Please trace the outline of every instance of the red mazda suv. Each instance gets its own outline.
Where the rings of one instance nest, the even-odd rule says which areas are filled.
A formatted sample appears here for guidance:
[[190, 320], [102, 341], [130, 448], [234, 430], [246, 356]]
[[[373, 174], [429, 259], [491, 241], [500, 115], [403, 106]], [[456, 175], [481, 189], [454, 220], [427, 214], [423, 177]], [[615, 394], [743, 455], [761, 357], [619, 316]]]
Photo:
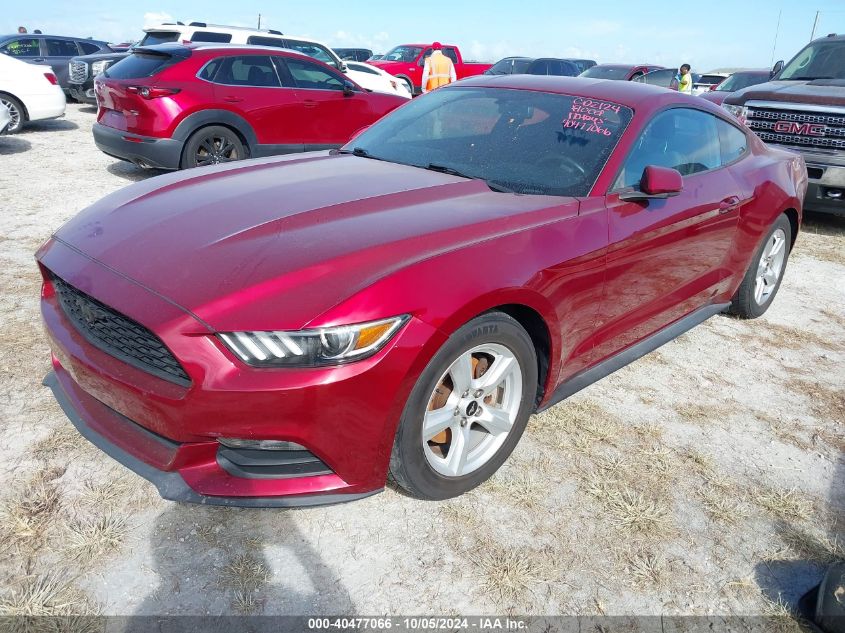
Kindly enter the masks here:
[[174, 169], [207, 165], [247, 158], [339, 147], [360, 130], [408, 100], [393, 95], [368, 92], [330, 66], [303, 54], [271, 47], [169, 44], [135, 48], [133, 54], [104, 71], [94, 82], [99, 111], [93, 130], [96, 146], [107, 154], [145, 167]]
[[[53, 356], [49, 384], [68, 416], [85, 436], [131, 469], [154, 482], [165, 498], [216, 504], [298, 506], [350, 500], [382, 490], [387, 476], [416, 497], [440, 499], [461, 494], [493, 475], [515, 447], [533, 411], [545, 409], [722, 311], [753, 319], [768, 310], [777, 294], [799, 226], [808, 177], [802, 156], [766, 145], [725, 110], [700, 98], [638, 83], [526, 75], [469, 78], [409, 102], [337, 150], [255, 160], [160, 176], [109, 195], [63, 225], [36, 254], [44, 280], [41, 307]], [[730, 347], [707, 353], [730, 357]]]

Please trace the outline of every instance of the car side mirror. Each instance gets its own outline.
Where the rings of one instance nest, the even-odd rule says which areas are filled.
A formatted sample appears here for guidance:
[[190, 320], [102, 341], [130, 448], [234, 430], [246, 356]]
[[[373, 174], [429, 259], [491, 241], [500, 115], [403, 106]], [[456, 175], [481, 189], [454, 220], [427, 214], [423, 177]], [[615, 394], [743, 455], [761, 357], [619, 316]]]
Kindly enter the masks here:
[[784, 60], [778, 60], [774, 65], [770, 73], [770, 78], [771, 78], [778, 74], [783, 68], [784, 64]]
[[348, 97], [352, 96], [355, 92], [355, 86], [352, 82], [347, 80], [343, 85], [343, 92], [344, 96]]
[[625, 192], [619, 195], [620, 200], [630, 201], [656, 199], [664, 199], [678, 195], [683, 189], [683, 180], [680, 172], [674, 169], [650, 165], [645, 168], [641, 178], [639, 190]]

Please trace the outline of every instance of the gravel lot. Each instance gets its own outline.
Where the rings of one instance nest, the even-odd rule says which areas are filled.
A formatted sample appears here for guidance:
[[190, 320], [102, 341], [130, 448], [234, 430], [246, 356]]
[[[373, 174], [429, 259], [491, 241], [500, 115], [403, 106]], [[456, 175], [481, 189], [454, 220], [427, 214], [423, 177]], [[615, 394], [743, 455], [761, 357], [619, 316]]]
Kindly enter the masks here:
[[0, 613], [209, 614], [483, 614], [786, 614], [799, 596], [820, 579], [824, 562], [845, 558], [845, 222], [824, 216], [810, 217], [794, 250], [780, 294], [764, 319], [748, 322], [720, 316], [530, 421], [526, 436], [502, 471], [475, 492], [450, 502], [428, 503], [410, 499], [389, 488], [383, 494], [343, 506], [292, 511], [207, 508], [161, 501], [153, 488], [86, 443], [72, 428], [41, 381], [50, 368], [38, 310], [39, 282], [32, 253], [60, 224], [105, 194], [155, 174], [106, 157], [95, 148], [90, 132], [95, 109], [70, 103], [66, 118], [33, 126], [20, 135], [0, 138], [0, 420], [5, 440], [0, 448]]

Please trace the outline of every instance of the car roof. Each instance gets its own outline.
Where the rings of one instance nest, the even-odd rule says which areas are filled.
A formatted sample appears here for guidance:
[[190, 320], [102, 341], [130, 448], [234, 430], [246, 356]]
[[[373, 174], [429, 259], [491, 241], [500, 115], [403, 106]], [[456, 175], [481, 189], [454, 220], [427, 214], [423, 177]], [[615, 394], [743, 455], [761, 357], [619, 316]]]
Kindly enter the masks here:
[[605, 100], [635, 109], [644, 104], [651, 106], [659, 102], [660, 106], [675, 102], [684, 104], [697, 103], [697, 99], [678, 92], [668, 91], [662, 87], [636, 82], [624, 82], [601, 79], [578, 77], [566, 77], [535, 75], [478, 75], [460, 81], [452, 86], [477, 87], [529, 90], [586, 97], [599, 100]]
[[49, 34], [19, 33], [13, 33], [15, 34], [0, 35], [0, 41], [4, 41], [9, 39], [24, 38], [55, 38], [79, 41], [88, 42], [108, 46], [107, 42], [86, 37]]

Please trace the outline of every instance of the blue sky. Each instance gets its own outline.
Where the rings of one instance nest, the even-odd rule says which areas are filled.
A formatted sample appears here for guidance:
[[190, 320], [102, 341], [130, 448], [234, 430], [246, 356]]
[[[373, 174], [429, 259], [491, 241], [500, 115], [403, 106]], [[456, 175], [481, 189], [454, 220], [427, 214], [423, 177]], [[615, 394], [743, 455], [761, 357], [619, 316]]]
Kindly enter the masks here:
[[[604, 62], [648, 62], [672, 67], [688, 61], [700, 72], [722, 67], [768, 67], [773, 59], [789, 58], [809, 40], [816, 12], [821, 11], [817, 34], [845, 33], [845, 2], [841, 0], [812, 0], [808, 3], [706, 0], [700, 2], [615, 0], [585, 0], [581, 2], [538, 0], [437, 3], [448, 8], [450, 22], [437, 28], [426, 14], [427, 3], [386, 0], [296, 2], [289, 0], [138, 0], [127, 2], [120, 0], [33, 0], [27, 3], [12, 3], [1, 13], [0, 34], [14, 32], [19, 24], [48, 33], [88, 36], [114, 41], [137, 39], [144, 25], [162, 18], [254, 26], [261, 12], [262, 26], [321, 40], [333, 46], [363, 46], [381, 53], [398, 43], [441, 41], [457, 44], [470, 56], [491, 61], [509, 55], [585, 57]], [[775, 46], [775, 37], [779, 9], [783, 12]]]

